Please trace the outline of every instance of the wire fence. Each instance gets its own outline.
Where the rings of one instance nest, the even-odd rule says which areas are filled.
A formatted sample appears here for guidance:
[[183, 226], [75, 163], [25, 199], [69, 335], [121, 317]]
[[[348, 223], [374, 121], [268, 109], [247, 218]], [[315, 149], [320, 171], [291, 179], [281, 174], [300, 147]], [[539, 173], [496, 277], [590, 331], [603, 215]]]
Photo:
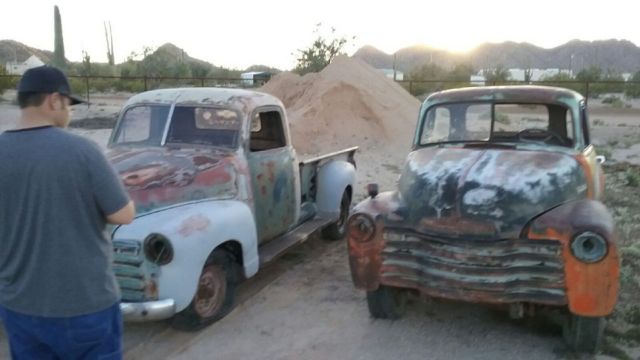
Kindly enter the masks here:
[[[83, 94], [89, 101], [93, 94], [111, 92], [122, 92], [135, 93], [155, 89], [179, 87], [215, 87], [238, 88], [256, 88], [262, 86], [267, 81], [262, 79], [258, 80], [239, 78], [191, 77], [178, 77], [128, 76], [76, 76], [69, 76], [72, 89], [75, 93]], [[422, 98], [433, 92], [449, 89], [472, 86], [503, 85], [520, 85], [524, 84], [537, 85], [557, 86], [571, 89], [577, 91], [587, 98], [596, 98], [602, 94], [611, 93], [621, 93], [629, 97], [635, 98], [640, 97], [640, 82], [634, 81], [588, 81], [566, 80], [518, 81], [469, 81], [445, 79], [430, 79], [428, 80], [401, 80], [395, 81], [410, 93], [418, 98]], [[0, 75], [0, 89], [16, 88], [21, 75]]]

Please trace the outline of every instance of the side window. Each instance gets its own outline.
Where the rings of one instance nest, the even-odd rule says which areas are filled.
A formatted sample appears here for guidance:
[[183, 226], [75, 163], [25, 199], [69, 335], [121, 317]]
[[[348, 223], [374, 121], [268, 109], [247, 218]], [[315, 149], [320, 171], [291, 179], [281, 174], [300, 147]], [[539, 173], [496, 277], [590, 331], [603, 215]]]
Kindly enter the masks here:
[[249, 144], [252, 152], [268, 150], [286, 146], [286, 141], [283, 122], [280, 112], [275, 110], [271, 110], [269, 111], [261, 111], [254, 114], [251, 120], [251, 132]]
[[119, 125], [114, 141], [119, 144], [126, 143], [138, 143], [148, 145], [159, 145], [163, 134], [169, 111], [169, 106], [159, 105], [142, 105], [129, 108], [125, 113]]
[[126, 112], [122, 122], [121, 123], [120, 131], [117, 138], [117, 142], [140, 142], [148, 139], [150, 134], [151, 112], [151, 108], [148, 106], [139, 106], [130, 109]]
[[438, 107], [427, 114], [427, 119], [423, 128], [420, 144], [434, 143], [449, 140], [449, 136], [451, 124], [451, 115], [449, 109], [442, 107]]

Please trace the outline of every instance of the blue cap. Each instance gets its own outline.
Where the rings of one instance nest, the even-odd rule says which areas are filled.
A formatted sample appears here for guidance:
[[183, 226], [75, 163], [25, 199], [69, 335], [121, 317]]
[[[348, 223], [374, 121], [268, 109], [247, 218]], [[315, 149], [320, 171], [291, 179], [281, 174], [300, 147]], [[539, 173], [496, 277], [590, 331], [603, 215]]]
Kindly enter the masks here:
[[52, 66], [45, 65], [43, 66], [35, 67], [27, 70], [23, 75], [18, 85], [17, 91], [20, 93], [25, 93], [29, 92], [34, 93], [46, 93], [48, 94], [56, 92], [71, 99], [71, 105], [87, 102], [72, 95], [69, 83], [66, 77], [62, 71]]

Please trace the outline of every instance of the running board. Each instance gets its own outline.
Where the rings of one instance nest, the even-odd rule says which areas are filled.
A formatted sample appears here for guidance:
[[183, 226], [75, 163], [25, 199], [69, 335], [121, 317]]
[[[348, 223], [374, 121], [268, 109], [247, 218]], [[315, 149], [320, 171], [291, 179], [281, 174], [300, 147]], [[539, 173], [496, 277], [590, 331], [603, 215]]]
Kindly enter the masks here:
[[333, 219], [325, 217], [317, 217], [312, 220], [303, 223], [289, 232], [269, 241], [260, 247], [259, 250], [260, 266], [261, 266], [269, 262], [283, 253], [294, 245], [304, 242], [309, 236], [317, 230], [331, 223]]

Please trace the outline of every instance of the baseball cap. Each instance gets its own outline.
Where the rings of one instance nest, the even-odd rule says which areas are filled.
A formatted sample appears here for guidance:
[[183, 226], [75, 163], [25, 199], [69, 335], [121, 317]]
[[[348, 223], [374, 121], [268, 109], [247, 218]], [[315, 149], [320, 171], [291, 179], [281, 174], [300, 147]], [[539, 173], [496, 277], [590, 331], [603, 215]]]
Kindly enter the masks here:
[[19, 82], [17, 91], [20, 93], [26, 92], [41, 93], [52, 93], [56, 92], [68, 97], [71, 101], [71, 105], [87, 102], [79, 98], [72, 95], [69, 83], [66, 77], [62, 71], [52, 66], [44, 65], [28, 69], [23, 75]]

